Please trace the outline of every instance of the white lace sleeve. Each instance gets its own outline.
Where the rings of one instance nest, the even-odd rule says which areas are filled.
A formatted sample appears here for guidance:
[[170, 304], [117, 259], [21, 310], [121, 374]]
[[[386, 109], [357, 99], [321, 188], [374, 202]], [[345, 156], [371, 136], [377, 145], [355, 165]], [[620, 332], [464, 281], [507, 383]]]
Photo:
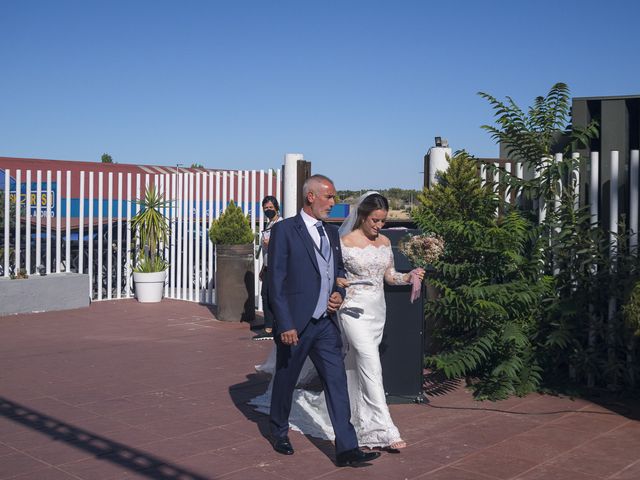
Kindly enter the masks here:
[[391, 248], [389, 248], [389, 262], [384, 274], [384, 278], [386, 283], [392, 285], [403, 285], [408, 284], [408, 274], [399, 273], [395, 270], [393, 252]]

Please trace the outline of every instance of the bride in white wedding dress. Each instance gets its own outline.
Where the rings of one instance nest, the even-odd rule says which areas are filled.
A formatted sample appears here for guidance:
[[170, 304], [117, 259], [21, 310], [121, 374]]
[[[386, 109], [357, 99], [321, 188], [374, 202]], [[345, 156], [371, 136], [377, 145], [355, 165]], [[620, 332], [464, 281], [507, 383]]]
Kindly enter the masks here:
[[[386, 403], [379, 352], [386, 318], [386, 306], [384, 298], [384, 282], [391, 284], [405, 284], [411, 281], [411, 273], [402, 274], [395, 271], [391, 246], [388, 238], [380, 234], [388, 213], [388, 201], [376, 192], [367, 192], [352, 209], [349, 217], [340, 228], [342, 254], [347, 275], [346, 279], [337, 279], [338, 284], [346, 288], [346, 297], [338, 312], [339, 324], [342, 332], [351, 411], [351, 422], [355, 428], [360, 446], [388, 448], [396, 450], [406, 446], [392, 420]], [[311, 362], [307, 360], [299, 379], [294, 395], [291, 413], [289, 421], [292, 428], [312, 436], [333, 440], [333, 431], [328, 414], [323, 392], [303, 387], [313, 382], [315, 371]], [[269, 413], [271, 390], [271, 383], [266, 393], [249, 401], [261, 412]], [[255, 369], [272, 374], [275, 366], [275, 348], [266, 363]], [[424, 270], [417, 269], [412, 272], [422, 281]]]

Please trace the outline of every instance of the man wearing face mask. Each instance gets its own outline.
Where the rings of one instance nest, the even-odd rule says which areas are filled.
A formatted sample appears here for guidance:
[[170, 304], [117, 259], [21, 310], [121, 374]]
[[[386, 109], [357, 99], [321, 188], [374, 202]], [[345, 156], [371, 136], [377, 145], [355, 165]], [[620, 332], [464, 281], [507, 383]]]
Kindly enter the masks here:
[[267, 254], [271, 229], [274, 224], [282, 220], [279, 214], [279, 204], [277, 200], [274, 196], [269, 195], [263, 198], [261, 205], [265, 216], [268, 222], [265, 228], [261, 233], [260, 248], [263, 258], [263, 266], [258, 276], [262, 282], [262, 287], [261, 294], [263, 303], [264, 321], [264, 330], [260, 333], [253, 337], [253, 340], [273, 340], [273, 313], [269, 304], [267, 280], [267, 274], [268, 256]]

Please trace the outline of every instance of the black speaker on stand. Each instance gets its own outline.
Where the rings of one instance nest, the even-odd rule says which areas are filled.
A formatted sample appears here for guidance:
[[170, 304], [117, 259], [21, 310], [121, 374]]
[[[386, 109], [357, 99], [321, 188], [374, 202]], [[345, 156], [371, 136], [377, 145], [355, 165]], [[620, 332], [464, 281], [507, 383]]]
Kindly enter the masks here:
[[[427, 401], [423, 394], [424, 321], [424, 308], [425, 288], [423, 287], [421, 296], [413, 303], [410, 302], [411, 285], [385, 285], [386, 317], [386, 322], [380, 349], [384, 386], [387, 399], [387, 403], [422, 403]], [[391, 241], [394, 256], [395, 270], [403, 273], [411, 271], [413, 267], [406, 258], [398, 249], [398, 242], [409, 234], [421, 234], [419, 230], [396, 230], [390, 229], [382, 231]]]

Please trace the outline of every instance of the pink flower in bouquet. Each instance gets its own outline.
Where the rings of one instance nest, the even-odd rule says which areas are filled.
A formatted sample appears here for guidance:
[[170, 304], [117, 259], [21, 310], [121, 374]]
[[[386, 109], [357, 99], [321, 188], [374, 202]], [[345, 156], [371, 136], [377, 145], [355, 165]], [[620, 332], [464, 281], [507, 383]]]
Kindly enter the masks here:
[[410, 236], [403, 240], [399, 246], [400, 250], [409, 260], [414, 265], [423, 268], [434, 263], [440, 258], [444, 251], [445, 245], [444, 241], [441, 237], [431, 234], [418, 235]]

